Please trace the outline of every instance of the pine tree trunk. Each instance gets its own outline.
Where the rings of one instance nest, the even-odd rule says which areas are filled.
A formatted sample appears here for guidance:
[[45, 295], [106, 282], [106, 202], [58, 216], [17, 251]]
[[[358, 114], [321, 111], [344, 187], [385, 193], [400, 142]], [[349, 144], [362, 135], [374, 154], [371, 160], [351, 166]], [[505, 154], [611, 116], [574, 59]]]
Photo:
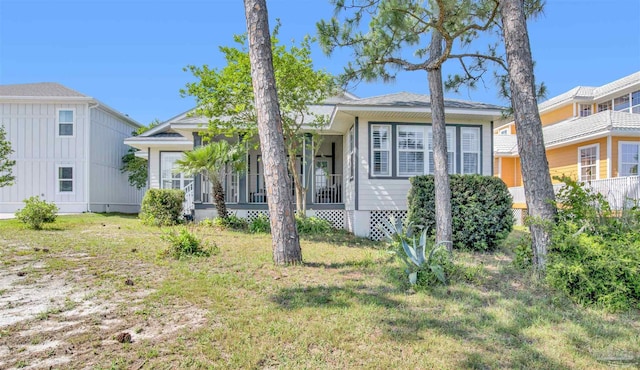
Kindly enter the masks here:
[[217, 213], [219, 218], [228, 219], [228, 214], [225, 201], [224, 190], [222, 184], [218, 179], [214, 178], [215, 179], [211, 179], [213, 184], [213, 195], [216, 206]]
[[[447, 242], [447, 249], [452, 253], [452, 223], [450, 182], [447, 165], [447, 148], [444, 103], [444, 96], [442, 78], [442, 70], [440, 64], [435, 68], [428, 69], [428, 78], [432, 116], [432, 124], [434, 167], [435, 205], [436, 227], [436, 242]], [[432, 38], [430, 48], [430, 58], [434, 60], [442, 55], [442, 36], [434, 30], [432, 33]]]
[[280, 265], [302, 263], [302, 256], [295, 222], [293, 205], [291, 201], [290, 182], [288, 176], [282, 125], [275, 83], [267, 9], [265, 0], [244, 0], [248, 34], [251, 71], [257, 117], [257, 122], [264, 169], [264, 174], [270, 218], [272, 239], [273, 257], [275, 264]]
[[500, 0], [504, 39], [508, 64], [511, 98], [514, 114], [521, 168], [527, 207], [531, 221], [529, 226], [531, 234], [535, 268], [541, 273], [545, 269], [547, 249], [551, 239], [551, 232], [550, 227], [554, 220], [555, 212], [555, 199], [543, 140], [542, 125], [537, 106], [532, 58], [523, 4], [522, 0]]

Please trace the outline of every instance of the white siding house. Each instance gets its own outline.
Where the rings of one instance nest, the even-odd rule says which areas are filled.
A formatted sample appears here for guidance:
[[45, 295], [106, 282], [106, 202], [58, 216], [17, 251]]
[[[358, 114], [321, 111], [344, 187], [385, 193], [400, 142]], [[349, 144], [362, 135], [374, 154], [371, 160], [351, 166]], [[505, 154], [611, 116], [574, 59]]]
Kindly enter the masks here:
[[17, 160], [12, 172], [15, 177], [14, 185], [0, 188], [0, 213], [9, 212], [13, 213], [24, 205], [23, 200], [33, 196], [39, 196], [45, 200], [55, 202], [61, 212], [137, 212], [144, 192], [129, 185], [126, 174], [120, 172], [121, 158], [129, 148], [122, 141], [141, 125], [137, 122], [92, 98], [56, 83], [35, 83], [31, 84], [0, 85], [0, 125], [4, 126], [14, 152], [11, 158]]
[[[300, 157], [301, 172], [311, 181], [306, 199], [307, 214], [323, 218], [358, 235], [378, 239], [383, 235], [378, 226], [388, 216], [405, 217], [407, 212], [407, 197], [410, 187], [409, 177], [434, 172], [431, 160], [431, 112], [429, 96], [409, 93], [398, 93], [363, 99], [348, 94], [328, 100], [325, 104], [311, 107], [315, 113], [326, 114], [330, 122], [318, 133], [323, 137], [321, 145], [313, 151], [307, 149]], [[194, 179], [186, 179], [172, 167], [172, 159], [199, 144], [198, 133], [206, 128], [208, 119], [183, 113], [138, 136], [126, 139], [125, 143], [139, 149], [140, 155], [149, 158], [150, 188], [184, 188], [188, 199], [192, 199], [196, 219], [213, 216], [215, 208], [211, 202], [209, 185], [199, 176]], [[480, 174], [491, 176], [493, 172], [492, 131], [493, 121], [501, 119], [502, 107], [474, 102], [446, 99], [445, 108], [451, 173]], [[267, 204], [261, 176], [260, 151], [250, 151], [247, 156], [248, 170], [236, 178], [229, 178], [224, 183], [228, 208], [239, 216], [251, 219], [262, 213], [267, 213]]]

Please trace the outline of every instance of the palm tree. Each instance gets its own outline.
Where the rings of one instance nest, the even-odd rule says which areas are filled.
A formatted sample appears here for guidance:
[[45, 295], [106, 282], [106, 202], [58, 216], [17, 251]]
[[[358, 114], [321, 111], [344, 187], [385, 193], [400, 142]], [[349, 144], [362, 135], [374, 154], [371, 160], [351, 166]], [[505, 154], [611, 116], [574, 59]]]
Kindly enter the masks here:
[[244, 166], [244, 150], [242, 146], [238, 145], [232, 145], [228, 141], [220, 140], [197, 148], [191, 151], [184, 153], [183, 158], [175, 162], [184, 174], [193, 175], [200, 173], [208, 179], [213, 186], [213, 196], [218, 216], [224, 219], [228, 218], [222, 181], [225, 169], [229, 166], [235, 172], [242, 171]]

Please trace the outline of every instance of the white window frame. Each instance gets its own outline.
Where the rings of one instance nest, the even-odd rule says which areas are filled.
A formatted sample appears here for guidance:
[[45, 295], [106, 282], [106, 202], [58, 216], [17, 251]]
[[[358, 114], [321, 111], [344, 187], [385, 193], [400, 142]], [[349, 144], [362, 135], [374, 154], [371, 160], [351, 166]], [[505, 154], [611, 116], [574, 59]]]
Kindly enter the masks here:
[[[598, 114], [600, 112], [611, 110], [613, 109], [613, 102], [612, 100], [608, 100], [600, 103], [597, 103], [597, 110]], [[602, 108], [606, 108], [607, 109], [602, 109]]]
[[178, 189], [182, 189], [191, 182], [195, 181], [193, 177], [187, 177], [181, 172], [174, 178], [172, 170], [172, 177], [168, 178], [164, 177], [164, 162], [163, 155], [176, 155], [180, 158], [184, 152], [164, 151], [160, 153], [160, 189], [176, 189], [172, 187], [167, 188], [164, 185], [165, 180], [171, 181], [173, 184], [173, 181], [179, 181], [180, 185]]
[[504, 129], [503, 129], [499, 131], [499, 135], [508, 135], [509, 133], [507, 128], [506, 128]]
[[[447, 155], [452, 154], [452, 165], [450, 166], [448, 165], [448, 174], [457, 174], [456, 161], [456, 154], [457, 150], [456, 143], [456, 127], [452, 126], [446, 126], [446, 130], [447, 134], [451, 133], [451, 143], [450, 143], [447, 136]], [[433, 143], [433, 129], [432, 125], [427, 127], [426, 144], [426, 152], [427, 154], [425, 160], [426, 169], [425, 173], [429, 174], [433, 174], [435, 169], [435, 163], [433, 168], [431, 168], [430, 163], [430, 159], [433, 154], [432, 141]]]
[[[56, 194], [71, 195], [75, 194], [76, 184], [75, 178], [76, 178], [75, 166], [71, 164], [56, 164]], [[60, 177], [60, 170], [63, 168], [71, 168], [72, 173], [70, 179], [64, 178], [64, 179]], [[71, 181], [71, 191], [63, 191], [60, 186], [62, 181]]]
[[[370, 167], [370, 173], [372, 177], [390, 177], [392, 174], [392, 167], [393, 163], [391, 146], [392, 142], [392, 126], [385, 124], [372, 124], [370, 127], [370, 146], [371, 150]], [[387, 152], [387, 172], [385, 173], [382, 172], [378, 173], [375, 172], [375, 165], [374, 160], [376, 152]], [[387, 132], [386, 148], [374, 148], [374, 132], [381, 128], [385, 128]]]
[[[579, 147], [578, 150], [578, 156], [577, 160], [578, 168], [578, 180], [582, 182], [596, 180], [600, 178], [599, 170], [600, 152], [600, 145], [598, 143]], [[595, 178], [591, 179], [583, 179], [582, 172], [583, 166], [581, 160], [582, 157], [581, 152], [587, 149], [591, 149], [596, 148], [595, 158], [596, 156], [595, 164], [589, 166], [595, 166]]]
[[[73, 138], [75, 137], [77, 125], [76, 124], [77, 119], [76, 114], [76, 110], [73, 108], [57, 108], [56, 111], [56, 115], [55, 119], [56, 123], [56, 137], [61, 138]], [[72, 111], [73, 118], [71, 122], [60, 122], [60, 112], [64, 111]], [[72, 135], [61, 135], [60, 125], [71, 125], [72, 129]]]
[[[629, 112], [632, 113], [640, 113], [640, 90], [638, 90], [630, 93], [630, 108]], [[636, 104], [634, 104], [634, 94], [637, 94], [638, 98], [636, 102]]]
[[[622, 149], [623, 145], [633, 145], [637, 146], [640, 154], [640, 141], [618, 141], [618, 177], [636, 176], [640, 175], [640, 157], [635, 164], [639, 167], [636, 174], [622, 174], [623, 160], [623, 154]], [[624, 162], [629, 164], [633, 162], [631, 162]]]
[[[461, 167], [462, 174], [481, 174], [481, 129], [478, 127], [461, 127], [460, 133], [461, 139]], [[477, 161], [476, 164], [476, 172], [466, 172], [464, 164], [465, 154], [476, 154]], [[464, 141], [463, 143], [465, 132], [473, 132], [475, 135], [474, 141], [475, 140], [477, 150], [465, 150]]]
[[[397, 176], [402, 177], [416, 176], [424, 174], [426, 169], [427, 164], [426, 143], [425, 127], [416, 125], [396, 125], [396, 156]], [[421, 153], [423, 157], [421, 167], [415, 171], [408, 171], [402, 172], [401, 170], [400, 161], [401, 153]], [[417, 140], [421, 140], [421, 143], [416, 142], [416, 148], [401, 148], [400, 142], [401, 142], [400, 131], [412, 132], [422, 136], [415, 139]]]
[[348, 143], [348, 155], [347, 159], [348, 163], [347, 163], [349, 174], [349, 181], [353, 180], [355, 176], [355, 166], [356, 162], [355, 157], [355, 124], [349, 130], [347, 139]]
[[578, 104], [578, 113], [579, 117], [586, 117], [591, 115], [592, 113], [592, 104]]

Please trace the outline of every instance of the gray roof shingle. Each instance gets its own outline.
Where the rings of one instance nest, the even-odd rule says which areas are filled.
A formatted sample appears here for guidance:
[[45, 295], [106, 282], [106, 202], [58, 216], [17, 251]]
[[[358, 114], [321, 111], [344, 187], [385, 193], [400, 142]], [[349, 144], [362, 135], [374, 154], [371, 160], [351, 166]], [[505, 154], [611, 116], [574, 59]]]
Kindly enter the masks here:
[[88, 96], [66, 87], [58, 83], [50, 82], [44, 82], [42, 83], [12, 84], [13, 85], [0, 85], [0, 97], [78, 97], [89, 98]]
[[[384, 106], [407, 107], [431, 107], [431, 101], [429, 95], [406, 92], [395, 93], [382, 95], [368, 98], [356, 99], [341, 102], [340, 105], [349, 106]], [[445, 108], [485, 109], [496, 109], [500, 110], [505, 108], [497, 105], [454, 99], [445, 99]]]

